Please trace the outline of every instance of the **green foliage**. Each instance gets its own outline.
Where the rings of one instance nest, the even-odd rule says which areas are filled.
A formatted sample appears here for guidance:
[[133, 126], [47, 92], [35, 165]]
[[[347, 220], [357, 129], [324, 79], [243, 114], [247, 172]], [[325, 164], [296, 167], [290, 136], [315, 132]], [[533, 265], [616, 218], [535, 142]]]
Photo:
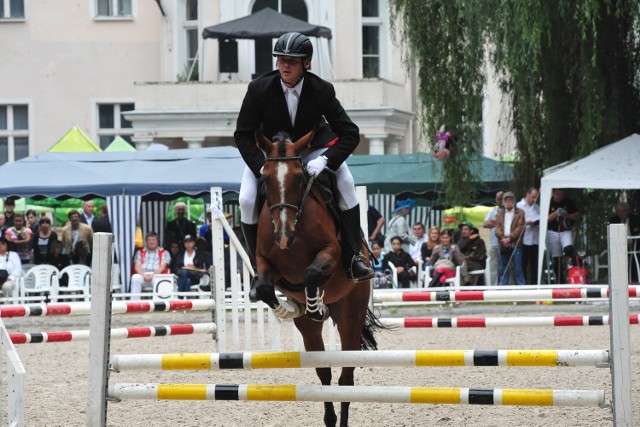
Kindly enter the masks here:
[[[468, 198], [467, 189], [471, 180], [467, 159], [481, 153], [480, 140], [482, 96], [488, 70], [494, 71], [511, 107], [507, 125], [516, 137], [517, 151], [515, 166], [516, 182], [513, 189], [521, 193], [529, 186], [538, 185], [544, 169], [568, 160], [581, 157], [596, 149], [640, 130], [640, 9], [634, 0], [391, 0], [392, 20], [405, 51], [406, 67], [418, 70], [420, 111], [423, 135], [431, 140], [442, 123], [459, 137], [449, 159], [445, 161], [443, 175], [449, 203], [459, 204]], [[586, 227], [594, 230], [602, 228], [603, 217], [613, 204], [610, 197], [586, 193], [574, 198], [583, 206], [589, 206], [594, 213], [586, 216], [586, 222], [600, 227]]]

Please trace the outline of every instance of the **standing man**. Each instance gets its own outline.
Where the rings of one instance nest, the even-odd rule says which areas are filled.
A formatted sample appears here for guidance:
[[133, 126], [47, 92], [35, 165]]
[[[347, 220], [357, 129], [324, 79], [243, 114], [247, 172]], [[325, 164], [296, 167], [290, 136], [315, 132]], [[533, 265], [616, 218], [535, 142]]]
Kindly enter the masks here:
[[113, 233], [108, 213], [108, 208], [106, 204], [99, 207], [100, 217], [94, 219], [91, 223], [91, 227], [94, 233], [99, 232]]
[[489, 254], [490, 282], [487, 286], [498, 286], [499, 254], [499, 242], [496, 236], [495, 229], [495, 224], [498, 211], [502, 206], [504, 191], [498, 191], [495, 197], [496, 207], [489, 212], [486, 216], [483, 225], [484, 228], [490, 229], [489, 236], [490, 234], [489, 243]]
[[382, 247], [384, 244], [385, 237], [381, 232], [383, 226], [385, 222], [385, 219], [380, 213], [373, 205], [369, 205], [367, 210], [368, 230], [369, 237], [368, 238], [370, 247], [374, 242], [378, 242]]
[[527, 191], [525, 197], [515, 206], [524, 211], [525, 217], [525, 227], [523, 239], [523, 254], [522, 259], [523, 269], [528, 284], [538, 284], [537, 268], [539, 248], [539, 233], [540, 209], [537, 203], [538, 191], [536, 187], [530, 187]]
[[69, 222], [62, 228], [60, 237], [66, 254], [69, 256], [73, 264], [83, 264], [91, 266], [91, 254], [93, 239], [93, 231], [89, 225], [81, 223], [80, 218], [80, 214], [74, 210], [68, 213]]
[[509, 278], [507, 272], [508, 267], [512, 262], [514, 267], [517, 285], [525, 285], [526, 281], [522, 267], [522, 235], [524, 231], [525, 220], [523, 211], [515, 206], [515, 195], [511, 192], [506, 192], [503, 196], [503, 200], [504, 208], [499, 210], [496, 220], [496, 233], [500, 246], [499, 284], [502, 286], [508, 285]]
[[244, 170], [239, 198], [241, 210], [241, 225], [254, 263], [260, 205], [256, 207], [256, 197], [259, 179], [262, 174], [265, 155], [255, 144], [255, 133], [259, 130], [270, 140], [277, 132], [286, 131], [294, 142], [311, 131], [315, 131], [308, 150], [302, 153], [302, 160], [311, 176], [319, 175], [326, 166], [335, 172], [339, 194], [338, 199], [341, 209], [340, 218], [343, 225], [341, 232], [343, 262], [351, 279], [355, 281], [365, 280], [374, 276], [373, 270], [366, 264], [367, 260], [361, 253], [362, 244], [359, 208], [353, 178], [345, 161], [359, 144], [359, 129], [351, 120], [336, 97], [334, 87], [309, 71], [313, 50], [312, 42], [305, 36], [294, 31], [283, 35], [275, 43], [272, 54], [276, 59], [277, 70], [265, 74], [250, 82], [240, 111], [234, 136], [236, 144], [247, 166]]
[[[640, 217], [630, 213], [630, 205], [626, 202], [619, 202], [616, 206], [616, 215], [609, 219], [609, 224], [626, 224], [627, 236], [632, 237], [640, 236]], [[640, 248], [640, 244], [638, 239], [631, 239], [628, 246], [629, 254], [629, 261], [631, 273], [629, 280], [634, 283], [637, 283], [640, 270], [637, 259], [632, 252], [637, 252]]]
[[566, 283], [564, 272], [564, 263], [563, 256], [568, 258], [573, 261], [576, 256], [573, 244], [572, 228], [579, 219], [581, 215], [575, 203], [570, 199], [565, 197], [565, 193], [563, 189], [553, 189], [548, 218], [547, 244], [553, 258], [554, 269], [556, 276], [556, 283]]
[[418, 222], [413, 225], [412, 230], [416, 241], [410, 245], [409, 253], [414, 262], [415, 266], [419, 265], [421, 258], [421, 251], [422, 245], [426, 242], [425, 229], [424, 225], [420, 222]]
[[183, 246], [183, 240], [186, 235], [197, 236], [197, 228], [195, 223], [185, 217], [186, 211], [186, 204], [182, 202], [175, 203], [175, 209], [176, 219], [172, 220], [167, 223], [164, 238], [164, 247], [168, 248], [172, 242], [177, 242], [181, 248]]
[[94, 209], [95, 205], [93, 200], [87, 200], [82, 203], [82, 210], [80, 214], [80, 221], [85, 224], [91, 226], [93, 221], [95, 218], [94, 213]]
[[15, 200], [12, 198], [6, 198], [4, 202], [4, 206], [5, 210], [4, 214], [5, 218], [5, 225], [8, 227], [12, 227], [14, 224], [14, 219], [15, 215], [14, 211], [15, 207]]

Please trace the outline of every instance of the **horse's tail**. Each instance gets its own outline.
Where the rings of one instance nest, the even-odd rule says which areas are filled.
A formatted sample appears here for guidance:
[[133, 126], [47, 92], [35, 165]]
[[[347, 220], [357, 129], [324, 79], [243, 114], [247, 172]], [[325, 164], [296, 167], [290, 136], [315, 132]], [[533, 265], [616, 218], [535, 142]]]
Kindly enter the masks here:
[[381, 323], [376, 315], [368, 308], [367, 309], [365, 323], [362, 330], [361, 337], [361, 350], [377, 350], [377, 342], [375, 338], [374, 333], [379, 331], [389, 329]]

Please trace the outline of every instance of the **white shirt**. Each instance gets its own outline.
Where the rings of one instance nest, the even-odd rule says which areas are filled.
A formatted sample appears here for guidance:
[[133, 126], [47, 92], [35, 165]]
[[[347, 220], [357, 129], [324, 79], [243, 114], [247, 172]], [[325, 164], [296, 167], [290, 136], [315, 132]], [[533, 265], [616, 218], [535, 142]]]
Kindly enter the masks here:
[[4, 255], [0, 255], [0, 269], [7, 270], [9, 276], [8, 280], [14, 281], [23, 276], [24, 272], [23, 270], [21, 261], [17, 253], [13, 251], [9, 251]]
[[416, 260], [417, 259], [421, 259], [421, 249], [422, 245], [426, 242], [427, 238], [427, 234], [424, 234], [422, 238], [416, 240], [415, 244], [411, 244], [410, 247], [409, 253], [412, 258], [412, 259]]
[[284, 93], [288, 108], [291, 121], [292, 124], [295, 124], [295, 119], [297, 111], [299, 99], [300, 94], [302, 89], [304, 78], [302, 78], [293, 88], [289, 88], [281, 79], [281, 85]]
[[512, 224], [514, 218], [515, 212], [515, 207], [510, 211], [505, 208], [504, 227], [504, 234], [506, 237], [510, 237], [511, 224]]
[[[497, 247], [499, 246], [499, 242], [496, 236], [496, 231], [495, 226], [491, 228], [490, 227], [489, 236], [489, 246], [492, 247]], [[484, 220], [485, 221], [495, 221], [497, 217], [498, 209], [498, 207], [495, 207], [495, 208], [490, 211], [489, 211]]]
[[[530, 222], [540, 221], [540, 208], [535, 202], [531, 205], [527, 204], [524, 198], [515, 206], [524, 211], [525, 215], [525, 223]], [[535, 245], [539, 245], [539, 225], [527, 224], [525, 227], [523, 239], [523, 244], [528, 246]]]
[[190, 256], [187, 251], [184, 252], [183, 265], [185, 266], [194, 264], [193, 261], [195, 257], [196, 253], [194, 250]]

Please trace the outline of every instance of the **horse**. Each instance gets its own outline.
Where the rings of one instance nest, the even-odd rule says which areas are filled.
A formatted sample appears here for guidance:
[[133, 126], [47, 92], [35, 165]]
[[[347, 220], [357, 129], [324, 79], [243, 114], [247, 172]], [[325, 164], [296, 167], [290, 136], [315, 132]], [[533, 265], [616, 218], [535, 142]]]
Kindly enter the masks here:
[[[266, 199], [259, 216], [256, 255], [257, 276], [254, 283], [254, 297], [265, 302], [281, 318], [292, 318], [303, 339], [306, 351], [325, 351], [322, 333], [323, 322], [330, 317], [337, 326], [341, 341], [342, 350], [377, 350], [374, 332], [384, 327], [369, 309], [370, 289], [369, 280], [356, 283], [349, 279], [342, 264], [341, 247], [337, 237], [338, 228], [331, 216], [325, 190], [308, 175], [302, 161], [301, 153], [306, 149], [313, 136], [313, 131], [293, 143], [285, 132], [276, 133], [272, 141], [259, 133], [256, 137], [257, 144], [266, 154], [263, 176]], [[324, 422], [326, 426], [336, 426], [337, 418], [332, 402], [324, 402]], [[354, 385], [354, 367], [343, 367], [338, 382], [340, 386]], [[323, 386], [331, 385], [331, 368], [319, 368], [315, 370]], [[340, 426], [348, 426], [349, 402], [341, 402]], [[276, 297], [275, 288], [285, 295], [287, 300]]]

